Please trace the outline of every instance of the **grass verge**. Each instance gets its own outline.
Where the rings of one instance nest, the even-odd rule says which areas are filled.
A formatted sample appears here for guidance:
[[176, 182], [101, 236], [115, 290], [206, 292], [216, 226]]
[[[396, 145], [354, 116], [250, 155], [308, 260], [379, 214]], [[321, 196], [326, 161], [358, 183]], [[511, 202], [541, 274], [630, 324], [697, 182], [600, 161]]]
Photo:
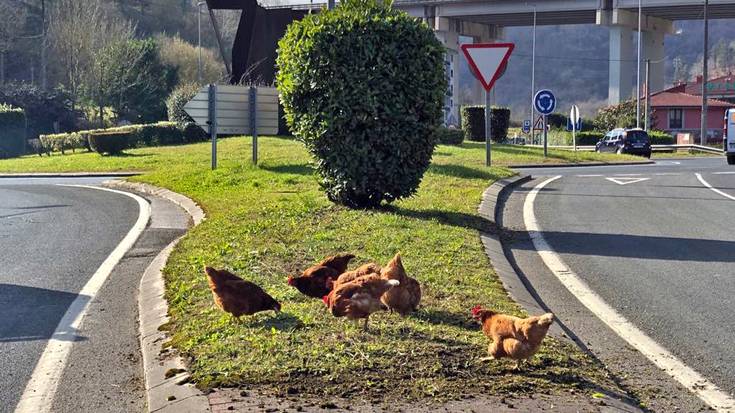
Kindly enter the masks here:
[[[289, 139], [261, 138], [261, 163], [257, 168], [249, 163], [250, 140], [235, 138], [221, 141], [219, 170], [208, 170], [208, 144], [133, 150], [124, 157], [100, 157], [94, 153], [0, 161], [0, 172], [147, 170], [146, 174], [133, 179], [169, 188], [195, 199], [205, 210], [209, 218], [191, 231], [175, 249], [164, 271], [171, 318], [172, 345], [191, 360], [192, 377], [201, 387], [255, 385], [286, 395], [360, 397], [375, 400], [457, 399], [469, 395], [550, 392], [570, 387], [590, 392], [613, 387], [603, 368], [574, 347], [549, 338], [524, 373], [512, 374], [508, 361], [479, 362], [486, 352], [488, 342], [468, 315], [473, 304], [482, 304], [507, 313], [522, 315], [524, 311], [508, 297], [485, 256], [478, 233], [493, 230], [476, 212], [482, 192], [493, 181], [513, 174], [504, 167], [485, 168], [483, 145], [439, 146], [417, 196], [378, 210], [357, 211], [333, 205], [325, 199], [303, 146]], [[340, 250], [357, 254], [356, 264], [371, 261], [384, 263], [400, 250], [408, 272], [422, 282], [424, 295], [420, 311], [406, 318], [384, 313], [373, 316], [369, 333], [327, 313], [321, 300], [305, 297], [286, 284], [286, 276]], [[202, 270], [204, 264], [229, 268], [245, 278], [256, 282], [284, 304], [279, 316], [264, 312], [238, 323], [214, 307]], [[538, 152], [496, 145], [495, 160], [498, 164], [535, 162]], [[573, 162], [591, 154], [551, 152], [557, 162]]]

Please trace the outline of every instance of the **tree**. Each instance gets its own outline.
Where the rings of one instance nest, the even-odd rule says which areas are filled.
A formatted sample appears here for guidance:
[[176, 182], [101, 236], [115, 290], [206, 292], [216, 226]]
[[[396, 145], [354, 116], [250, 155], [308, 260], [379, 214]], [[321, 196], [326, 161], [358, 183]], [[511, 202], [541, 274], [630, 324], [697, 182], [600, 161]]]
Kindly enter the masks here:
[[26, 20], [26, 10], [25, 5], [17, 1], [9, 0], [0, 0], [0, 85], [5, 84], [5, 61], [6, 55], [13, 47], [16, 38], [20, 37]]
[[[615, 128], [630, 128], [636, 126], [636, 104], [635, 100], [630, 100], [619, 103], [621, 104], [608, 106], [600, 109], [597, 114], [594, 123], [597, 129], [603, 131], [608, 131]], [[642, 113], [641, 122], [645, 115]]]
[[[199, 83], [197, 70], [199, 53], [198, 48], [178, 36], [171, 37], [162, 34], [155, 37], [159, 48], [162, 62], [177, 69], [179, 84], [184, 85]], [[224, 67], [221, 62], [218, 53], [208, 48], [203, 48], [202, 53], [202, 78], [201, 83], [205, 84], [214, 82], [225, 79]]]
[[156, 42], [150, 38], [145, 40], [129, 40], [112, 43], [95, 53], [94, 60], [93, 79], [91, 83], [90, 95], [95, 104], [100, 110], [100, 115], [105, 106], [111, 106], [118, 117], [138, 123], [145, 123], [164, 119], [166, 115], [165, 101], [176, 83], [176, 69], [162, 63]]

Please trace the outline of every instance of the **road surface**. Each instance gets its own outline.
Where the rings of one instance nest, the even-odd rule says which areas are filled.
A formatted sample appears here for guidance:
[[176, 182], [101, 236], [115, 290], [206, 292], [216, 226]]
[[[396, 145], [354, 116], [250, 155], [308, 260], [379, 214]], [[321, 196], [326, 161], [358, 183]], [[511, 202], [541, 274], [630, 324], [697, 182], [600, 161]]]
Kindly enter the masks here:
[[[527, 224], [522, 215], [522, 208], [530, 190], [546, 179], [541, 176], [561, 176], [539, 191], [532, 206], [542, 236], [569, 269], [575, 273], [612, 308], [687, 365], [703, 375], [726, 393], [735, 393], [735, 335], [733, 316], [735, 309], [735, 233], [732, 224], [735, 219], [735, 168], [728, 166], [722, 157], [658, 161], [655, 165], [608, 167], [531, 169], [524, 171], [537, 178], [512, 195], [504, 211], [504, 224], [516, 232], [516, 241], [507, 244], [509, 253], [537, 291], [541, 300], [565, 320], [582, 340], [595, 336], [605, 336], [599, 323], [590, 323], [592, 315], [579, 307], [579, 303], [565, 291], [544, 262], [539, 259], [533, 244], [523, 237]], [[681, 401], [682, 405], [694, 410], [696, 402]], [[598, 339], [597, 345], [604, 351], [605, 343]], [[722, 193], [712, 191], [708, 184]], [[586, 343], [593, 347], [595, 340]]]

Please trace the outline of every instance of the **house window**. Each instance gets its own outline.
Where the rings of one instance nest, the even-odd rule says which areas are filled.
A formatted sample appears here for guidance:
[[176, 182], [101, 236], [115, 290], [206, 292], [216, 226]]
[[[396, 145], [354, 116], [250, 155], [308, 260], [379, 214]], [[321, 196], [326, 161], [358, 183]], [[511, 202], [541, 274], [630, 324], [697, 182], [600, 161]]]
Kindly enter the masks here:
[[670, 109], [668, 113], [669, 113], [669, 129], [683, 129], [683, 109]]

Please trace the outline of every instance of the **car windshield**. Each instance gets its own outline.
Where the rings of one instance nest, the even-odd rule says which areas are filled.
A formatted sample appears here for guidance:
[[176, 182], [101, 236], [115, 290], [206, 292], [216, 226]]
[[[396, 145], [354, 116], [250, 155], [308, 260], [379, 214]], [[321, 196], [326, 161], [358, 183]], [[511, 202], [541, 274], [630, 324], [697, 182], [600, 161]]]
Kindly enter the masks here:
[[649, 139], [648, 134], [644, 131], [631, 131], [627, 132], [626, 137], [627, 141], [633, 143], [644, 143], [649, 141]]

